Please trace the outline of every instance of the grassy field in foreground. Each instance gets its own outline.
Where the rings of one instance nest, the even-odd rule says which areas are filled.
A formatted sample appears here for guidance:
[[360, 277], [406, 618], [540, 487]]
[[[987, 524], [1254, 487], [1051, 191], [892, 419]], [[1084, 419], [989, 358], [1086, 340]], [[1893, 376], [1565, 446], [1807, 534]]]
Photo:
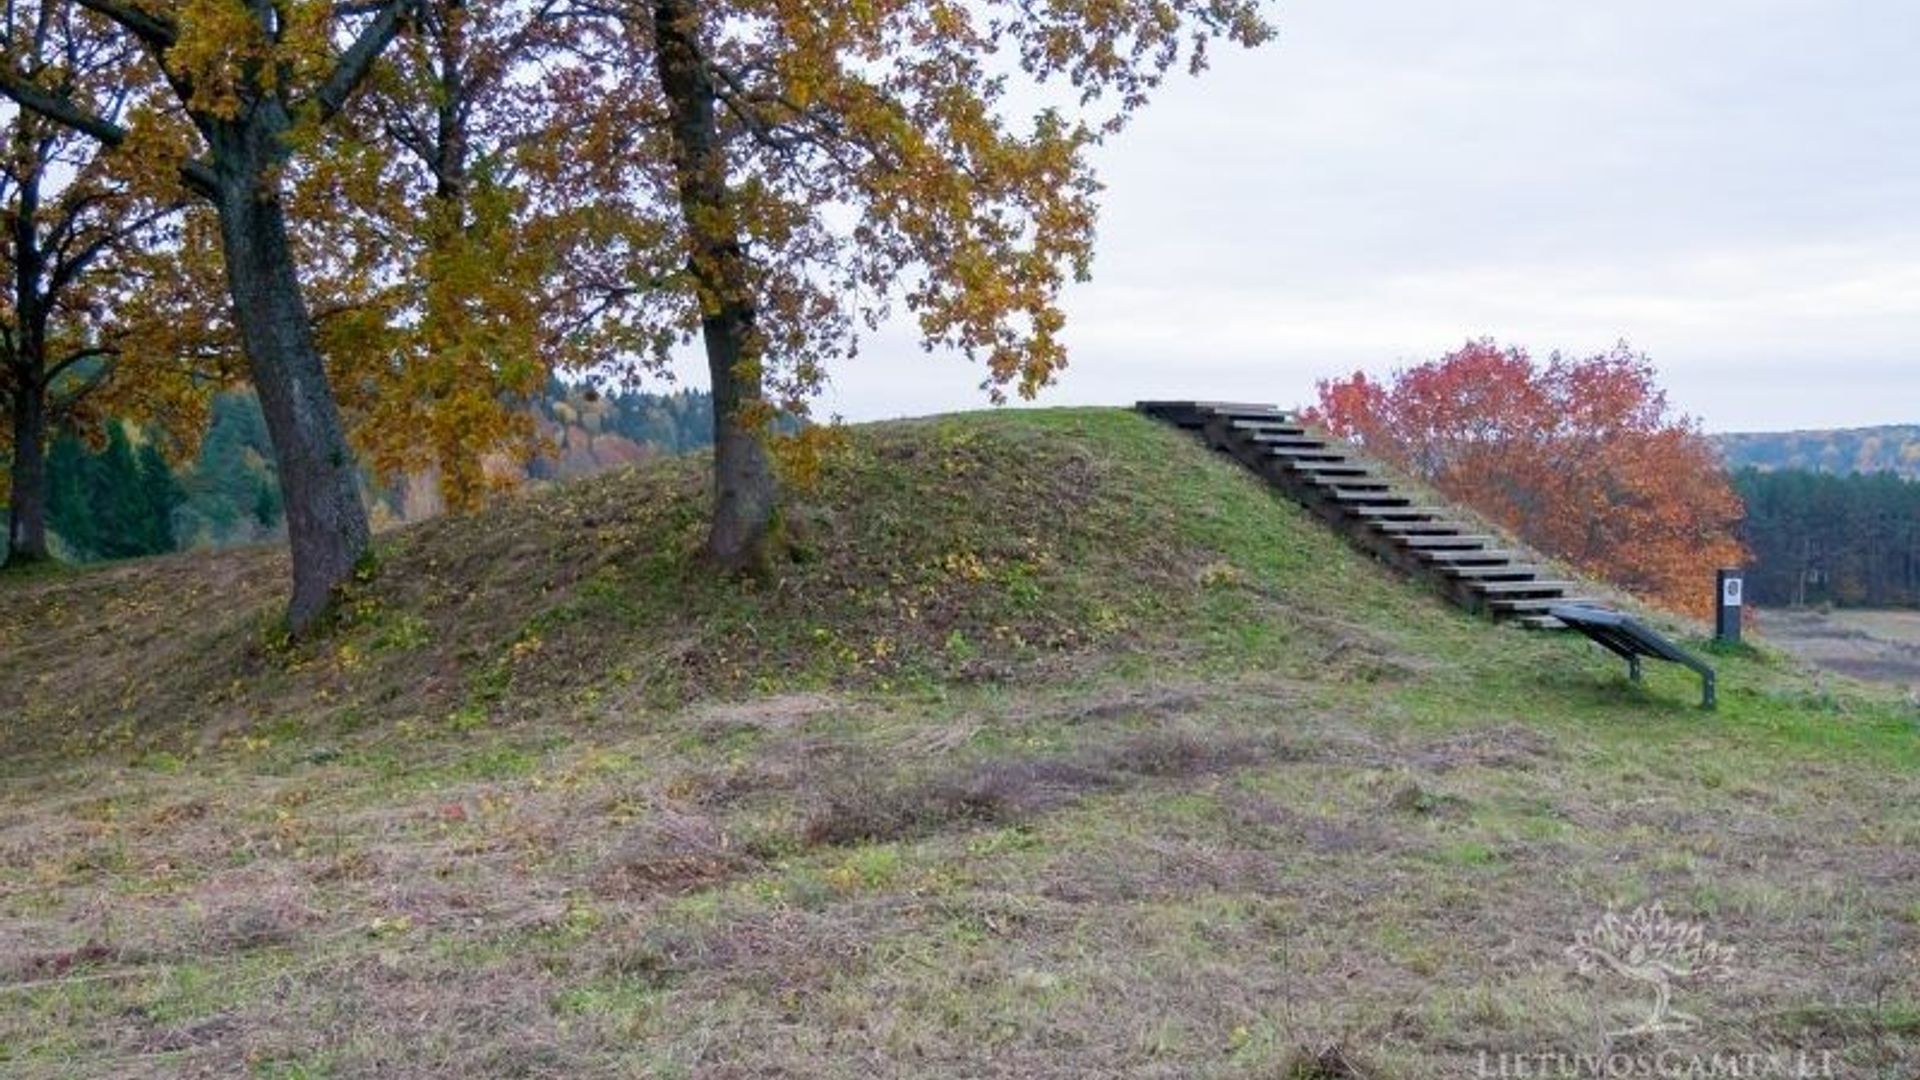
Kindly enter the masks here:
[[[1722, 709], [1704, 714], [1686, 673], [1652, 666], [1644, 689], [1579, 640], [1488, 626], [1385, 574], [1235, 468], [1174, 433], [1118, 411], [1074, 410], [958, 417], [861, 429], [789, 516], [791, 559], [765, 584], [709, 583], [692, 564], [702, 504], [699, 462], [676, 461], [527, 495], [476, 519], [440, 521], [392, 535], [325, 640], [287, 645], [273, 631], [283, 565], [272, 551], [155, 560], [0, 583], [0, 1073], [12, 1076], [182, 1076], [1470, 1076], [1507, 1054], [1808, 1052], [1838, 1075], [1909, 1080], [1920, 1065], [1920, 722], [1903, 700], [1848, 683], [1813, 680], [1771, 652], [1720, 656]], [[1602, 915], [1656, 902], [1736, 951], [1723, 978], [1675, 990], [1694, 1031], [1610, 1037], [1644, 1018], [1650, 992], [1618, 977], [1580, 975], [1565, 950]]]

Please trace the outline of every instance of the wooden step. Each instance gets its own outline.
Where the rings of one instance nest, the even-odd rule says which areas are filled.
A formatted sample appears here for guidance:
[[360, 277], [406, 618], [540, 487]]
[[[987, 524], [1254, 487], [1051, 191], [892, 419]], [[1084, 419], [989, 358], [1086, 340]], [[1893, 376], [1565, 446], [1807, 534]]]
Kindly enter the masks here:
[[1341, 504], [1383, 508], [1411, 506], [1413, 499], [1409, 496], [1381, 490], [1350, 490], [1339, 488], [1330, 488], [1325, 491], [1326, 496]]
[[1229, 419], [1287, 419], [1287, 414], [1274, 405], [1253, 403], [1178, 401], [1142, 401], [1135, 406], [1137, 410], [1153, 418], [1190, 430], [1203, 428], [1210, 418], [1221, 417]]
[[1469, 587], [1476, 592], [1491, 596], [1521, 596], [1547, 594], [1560, 595], [1573, 586], [1573, 582], [1552, 580], [1534, 580], [1513, 582], [1481, 582], [1471, 583]]
[[1451, 578], [1464, 581], [1526, 581], [1538, 579], [1542, 572], [1540, 568], [1523, 564], [1507, 563], [1496, 563], [1484, 565], [1470, 565], [1454, 564], [1443, 567], [1441, 571]]
[[1344, 463], [1350, 460], [1343, 452], [1324, 445], [1316, 447], [1263, 445], [1266, 454], [1271, 457], [1282, 459], [1288, 462], [1303, 461], [1330, 463]]
[[1421, 551], [1434, 551], [1468, 549], [1485, 550], [1498, 538], [1488, 535], [1459, 534], [1453, 535], [1412, 536], [1396, 538], [1396, 542], [1401, 546], [1410, 550]]
[[1305, 461], [1291, 461], [1286, 464], [1293, 471], [1308, 477], [1338, 476], [1374, 477], [1378, 475], [1367, 466], [1344, 460], [1327, 462]]
[[1429, 522], [1446, 519], [1447, 515], [1445, 511], [1431, 507], [1383, 507], [1379, 508], [1363, 508], [1348, 510], [1353, 516], [1375, 522]]
[[1370, 523], [1375, 530], [1388, 536], [1451, 535], [1465, 534], [1470, 531], [1470, 527], [1460, 522], [1448, 520], [1403, 521], [1393, 520], [1375, 520]]
[[1544, 631], [1564, 630], [1569, 629], [1566, 623], [1550, 615], [1527, 615], [1514, 619], [1515, 623], [1529, 630]]
[[1217, 417], [1230, 420], [1287, 420], [1292, 419], [1287, 412], [1274, 405], [1254, 403], [1210, 402], [1212, 403], [1195, 403], [1197, 409], [1208, 412]]
[[1381, 491], [1389, 490], [1392, 486], [1390, 481], [1384, 478], [1363, 475], [1359, 476], [1312, 474], [1302, 478], [1308, 483], [1325, 489]]
[[1496, 597], [1487, 599], [1485, 606], [1495, 614], [1504, 615], [1543, 615], [1552, 607], [1557, 605], [1574, 604], [1594, 605], [1599, 602], [1589, 599], [1554, 598], [1550, 597], [1531, 598]]
[[1270, 419], [1234, 419], [1229, 422], [1229, 427], [1232, 431], [1277, 435], [1306, 436], [1308, 433], [1306, 428], [1284, 417]]
[[1165, 401], [1142, 401], [1135, 406], [1137, 410], [1152, 415], [1171, 412], [1208, 412], [1220, 415], [1258, 417], [1285, 416], [1285, 412], [1278, 407], [1268, 403], [1169, 400]]
[[1419, 557], [1440, 567], [1474, 565], [1517, 564], [1521, 557], [1519, 553], [1513, 551], [1482, 547], [1461, 549], [1412, 549]]
[[1330, 450], [1334, 449], [1325, 440], [1309, 435], [1262, 431], [1243, 431], [1237, 433], [1241, 439], [1259, 446], [1303, 450]]

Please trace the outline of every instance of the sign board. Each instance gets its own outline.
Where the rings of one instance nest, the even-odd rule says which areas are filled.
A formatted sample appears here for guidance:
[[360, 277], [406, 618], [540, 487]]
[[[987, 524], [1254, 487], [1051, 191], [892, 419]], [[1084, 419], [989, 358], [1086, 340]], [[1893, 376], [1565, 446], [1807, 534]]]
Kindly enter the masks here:
[[1724, 569], [1717, 572], [1717, 584], [1715, 632], [1716, 640], [1724, 642], [1737, 642], [1741, 639], [1744, 592], [1743, 573], [1736, 569]]

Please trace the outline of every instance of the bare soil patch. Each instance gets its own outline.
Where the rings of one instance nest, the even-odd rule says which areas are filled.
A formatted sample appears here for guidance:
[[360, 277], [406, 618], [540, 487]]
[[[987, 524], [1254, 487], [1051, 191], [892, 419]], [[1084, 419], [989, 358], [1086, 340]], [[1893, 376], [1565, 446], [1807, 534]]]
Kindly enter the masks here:
[[1897, 686], [1920, 694], [1920, 611], [1866, 610], [1769, 609], [1755, 613], [1756, 628], [1764, 640], [1821, 669], [1850, 677]]

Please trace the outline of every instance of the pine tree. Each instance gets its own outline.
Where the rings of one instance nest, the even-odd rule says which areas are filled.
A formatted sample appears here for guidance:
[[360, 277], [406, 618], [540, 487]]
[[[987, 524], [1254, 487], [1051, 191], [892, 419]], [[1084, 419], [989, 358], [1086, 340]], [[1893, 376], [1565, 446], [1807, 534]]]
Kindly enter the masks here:
[[79, 439], [70, 433], [63, 432], [55, 439], [49, 455], [49, 525], [73, 558], [84, 559], [94, 557], [97, 547], [97, 537], [93, 512], [87, 495], [90, 464], [89, 456]]
[[174, 550], [173, 513], [184, 499], [184, 493], [163, 456], [153, 441], [142, 444], [137, 456], [141, 517], [140, 530], [144, 554], [160, 554]]
[[98, 555], [108, 559], [130, 557], [147, 553], [148, 534], [146, 505], [140, 482], [139, 470], [124, 424], [109, 424], [107, 446], [104, 453], [94, 458], [88, 471], [87, 498], [94, 517]]

